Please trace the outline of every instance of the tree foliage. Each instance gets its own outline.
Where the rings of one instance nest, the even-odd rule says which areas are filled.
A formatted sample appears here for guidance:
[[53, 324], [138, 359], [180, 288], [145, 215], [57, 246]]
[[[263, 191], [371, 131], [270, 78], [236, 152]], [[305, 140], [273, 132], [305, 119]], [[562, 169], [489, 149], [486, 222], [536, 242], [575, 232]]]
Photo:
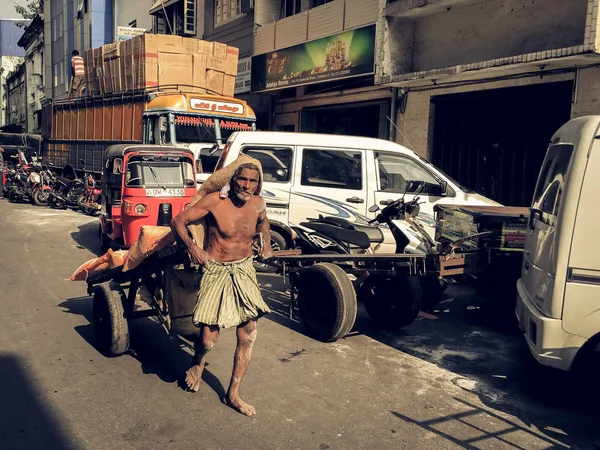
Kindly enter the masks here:
[[[15, 11], [19, 14], [25, 19], [30, 21], [35, 19], [38, 16], [43, 16], [43, 0], [27, 0], [27, 5], [15, 5]], [[17, 25], [21, 26], [27, 26], [26, 22], [21, 23]]]

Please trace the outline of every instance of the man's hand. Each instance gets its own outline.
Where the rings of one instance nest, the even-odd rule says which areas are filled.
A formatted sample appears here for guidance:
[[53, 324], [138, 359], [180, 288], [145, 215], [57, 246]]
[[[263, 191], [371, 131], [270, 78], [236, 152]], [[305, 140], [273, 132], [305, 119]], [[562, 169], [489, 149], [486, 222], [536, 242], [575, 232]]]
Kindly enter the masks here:
[[188, 249], [188, 253], [190, 257], [192, 263], [200, 265], [204, 265], [207, 261], [212, 260], [210, 256], [206, 251], [202, 249], [194, 242], [190, 248]]

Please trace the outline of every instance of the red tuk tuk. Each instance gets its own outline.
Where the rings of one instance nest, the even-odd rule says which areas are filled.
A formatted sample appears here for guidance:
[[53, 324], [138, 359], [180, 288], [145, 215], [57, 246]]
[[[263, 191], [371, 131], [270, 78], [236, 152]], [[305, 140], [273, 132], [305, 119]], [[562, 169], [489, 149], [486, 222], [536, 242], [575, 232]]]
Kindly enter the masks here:
[[187, 149], [156, 145], [139, 145], [119, 144], [108, 147], [105, 152], [103, 160], [102, 193], [102, 207], [99, 234], [102, 251], [108, 250], [112, 242], [123, 248], [129, 248], [138, 238], [142, 225], [169, 226], [171, 218], [189, 206], [190, 202], [196, 191], [196, 183], [193, 152]]

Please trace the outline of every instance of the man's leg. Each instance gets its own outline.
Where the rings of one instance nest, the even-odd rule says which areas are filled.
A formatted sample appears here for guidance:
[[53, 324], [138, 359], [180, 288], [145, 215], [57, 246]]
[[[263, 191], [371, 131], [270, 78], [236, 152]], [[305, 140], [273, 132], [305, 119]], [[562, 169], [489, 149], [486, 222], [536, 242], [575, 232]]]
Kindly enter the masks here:
[[205, 359], [207, 354], [215, 345], [219, 332], [219, 327], [215, 325], [202, 325], [201, 330], [195, 342], [194, 347], [195, 351], [190, 368], [186, 373], [186, 377], [185, 381], [189, 389], [194, 392], [198, 391], [201, 381], [201, 379], [205, 364]]
[[243, 414], [250, 416], [254, 415], [256, 412], [254, 407], [242, 401], [239, 397], [239, 388], [249, 363], [257, 332], [257, 320], [255, 319], [238, 326], [237, 331], [237, 344], [234, 359], [234, 363], [231, 381], [226, 395], [224, 399], [225, 403]]

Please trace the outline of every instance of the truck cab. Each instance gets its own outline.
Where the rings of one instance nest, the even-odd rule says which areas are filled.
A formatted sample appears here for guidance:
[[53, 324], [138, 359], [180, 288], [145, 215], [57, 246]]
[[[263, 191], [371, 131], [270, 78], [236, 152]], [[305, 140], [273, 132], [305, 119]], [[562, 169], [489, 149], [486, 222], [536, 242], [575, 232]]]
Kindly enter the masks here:
[[530, 211], [521, 275], [517, 283], [517, 298], [516, 315], [532, 354], [540, 364], [570, 371], [582, 361], [594, 361], [600, 368], [600, 258], [600, 235], [597, 230], [599, 217], [597, 196], [600, 191], [600, 116], [588, 116], [572, 120], [559, 129], [551, 139], [538, 179]]

